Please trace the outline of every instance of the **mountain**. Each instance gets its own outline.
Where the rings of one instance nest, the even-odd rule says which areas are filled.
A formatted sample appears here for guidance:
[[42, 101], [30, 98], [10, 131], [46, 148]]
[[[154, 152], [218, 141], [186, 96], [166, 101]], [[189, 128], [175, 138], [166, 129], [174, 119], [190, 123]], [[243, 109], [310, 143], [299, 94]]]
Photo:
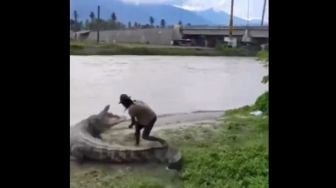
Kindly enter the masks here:
[[[203, 11], [196, 11], [195, 13], [199, 16], [205, 19], [210, 20], [215, 24], [218, 25], [229, 25], [230, 15], [227, 13], [222, 11], [218, 11], [218, 12], [211, 9]], [[243, 19], [238, 17], [234, 17], [233, 20], [234, 25], [246, 25], [246, 20]]]
[[132, 4], [125, 3], [117, 0], [70, 0], [70, 14], [72, 18], [75, 9], [78, 13], [79, 17], [78, 19], [82, 21], [89, 19], [89, 15], [92, 10], [97, 15], [97, 6], [100, 5], [101, 13], [101, 18], [106, 19], [110, 19], [112, 12], [115, 12], [118, 21], [120, 21], [126, 24], [130, 21], [133, 23], [136, 22], [143, 24], [149, 24], [149, 18], [151, 15], [154, 19], [154, 24], [159, 25], [161, 19], [165, 19], [166, 25], [170, 25], [177, 24], [180, 20], [184, 23], [200, 24], [201, 25], [213, 24], [212, 22], [205, 19], [201, 17], [190, 11], [185, 10], [174, 7], [169, 5], [145, 4], [136, 5]]
[[[72, 19], [74, 10], [76, 10], [78, 14], [78, 19], [81, 21], [90, 20], [90, 12], [94, 12], [97, 16], [97, 6], [100, 4], [101, 18], [106, 19], [112, 18], [111, 17], [112, 12], [115, 12], [118, 21], [122, 22], [126, 25], [130, 20], [132, 24], [136, 22], [143, 24], [149, 24], [149, 18], [151, 15], [154, 19], [154, 25], [159, 25], [161, 19], [165, 19], [167, 25], [172, 25], [177, 24], [180, 20], [184, 24], [190, 23], [192, 25], [228, 25], [230, 16], [225, 12], [217, 12], [213, 10], [199, 11], [191, 11], [176, 7], [171, 5], [159, 4], [140, 4], [138, 5], [126, 3], [119, 0], [70, 0], [70, 14]], [[246, 25], [246, 21], [243, 19], [234, 16], [234, 25]]]
[[[207, 9], [209, 10], [201, 11], [195, 11], [195, 13], [205, 19], [210, 20], [215, 24], [218, 25], [229, 25], [230, 15], [227, 13], [223, 11], [216, 11], [212, 9]], [[237, 17], [234, 16], [233, 19], [233, 24], [237, 26], [244, 26], [248, 24], [248, 25], [253, 26], [258, 26], [261, 24], [261, 20], [257, 19], [253, 19], [248, 22], [247, 21], [247, 20]], [[267, 24], [267, 20], [265, 23]]]

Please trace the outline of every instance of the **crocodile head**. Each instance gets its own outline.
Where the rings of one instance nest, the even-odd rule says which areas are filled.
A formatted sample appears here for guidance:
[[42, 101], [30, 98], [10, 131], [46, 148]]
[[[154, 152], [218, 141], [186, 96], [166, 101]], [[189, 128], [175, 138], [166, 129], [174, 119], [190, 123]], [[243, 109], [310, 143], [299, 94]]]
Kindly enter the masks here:
[[116, 115], [112, 113], [109, 113], [108, 111], [110, 107], [108, 104], [99, 114], [93, 115], [88, 118], [88, 128], [90, 133], [95, 137], [99, 137], [100, 134], [106, 130], [119, 123], [126, 120], [126, 117]]

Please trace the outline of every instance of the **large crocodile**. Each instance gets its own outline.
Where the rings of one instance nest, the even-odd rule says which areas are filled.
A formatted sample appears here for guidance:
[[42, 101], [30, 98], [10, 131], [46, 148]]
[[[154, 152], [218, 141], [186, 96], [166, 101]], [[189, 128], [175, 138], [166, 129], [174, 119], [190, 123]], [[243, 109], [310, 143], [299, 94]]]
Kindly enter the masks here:
[[[137, 147], [124, 145], [121, 143], [109, 143], [104, 141], [101, 137], [101, 133], [122, 122], [127, 121], [125, 117], [112, 114], [108, 112], [109, 108], [108, 104], [99, 114], [93, 115], [83, 120], [70, 128], [70, 156], [81, 162], [85, 160], [91, 160], [117, 163], [134, 162], [145, 162], [147, 161], [168, 163], [171, 167], [181, 162], [181, 154], [175, 149], [170, 147], [166, 144], [158, 143], [142, 146]], [[118, 135], [122, 137], [127, 135]]]

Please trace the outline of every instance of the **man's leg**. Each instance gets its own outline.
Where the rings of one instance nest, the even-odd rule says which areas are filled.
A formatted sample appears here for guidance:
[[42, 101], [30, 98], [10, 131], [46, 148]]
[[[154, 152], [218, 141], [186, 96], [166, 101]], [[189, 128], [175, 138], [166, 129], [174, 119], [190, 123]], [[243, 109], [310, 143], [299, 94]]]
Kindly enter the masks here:
[[142, 136], [143, 139], [153, 141], [157, 141], [164, 145], [167, 145], [166, 141], [162, 139], [152, 136], [149, 135], [156, 121], [156, 118], [154, 118], [149, 125], [145, 126], [144, 129]]
[[136, 129], [135, 134], [136, 141], [136, 145], [139, 145], [140, 139], [140, 130], [144, 127], [138, 124], [134, 125], [136, 126], [135, 129]]

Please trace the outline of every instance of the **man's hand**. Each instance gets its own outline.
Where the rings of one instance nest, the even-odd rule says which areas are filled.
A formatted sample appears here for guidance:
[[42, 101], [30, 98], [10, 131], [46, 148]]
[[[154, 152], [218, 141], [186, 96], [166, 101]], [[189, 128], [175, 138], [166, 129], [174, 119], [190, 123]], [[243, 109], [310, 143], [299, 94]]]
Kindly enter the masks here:
[[129, 126], [130, 130], [133, 126], [134, 125], [137, 123], [135, 119], [136, 118], [132, 116], [131, 119], [131, 124]]

